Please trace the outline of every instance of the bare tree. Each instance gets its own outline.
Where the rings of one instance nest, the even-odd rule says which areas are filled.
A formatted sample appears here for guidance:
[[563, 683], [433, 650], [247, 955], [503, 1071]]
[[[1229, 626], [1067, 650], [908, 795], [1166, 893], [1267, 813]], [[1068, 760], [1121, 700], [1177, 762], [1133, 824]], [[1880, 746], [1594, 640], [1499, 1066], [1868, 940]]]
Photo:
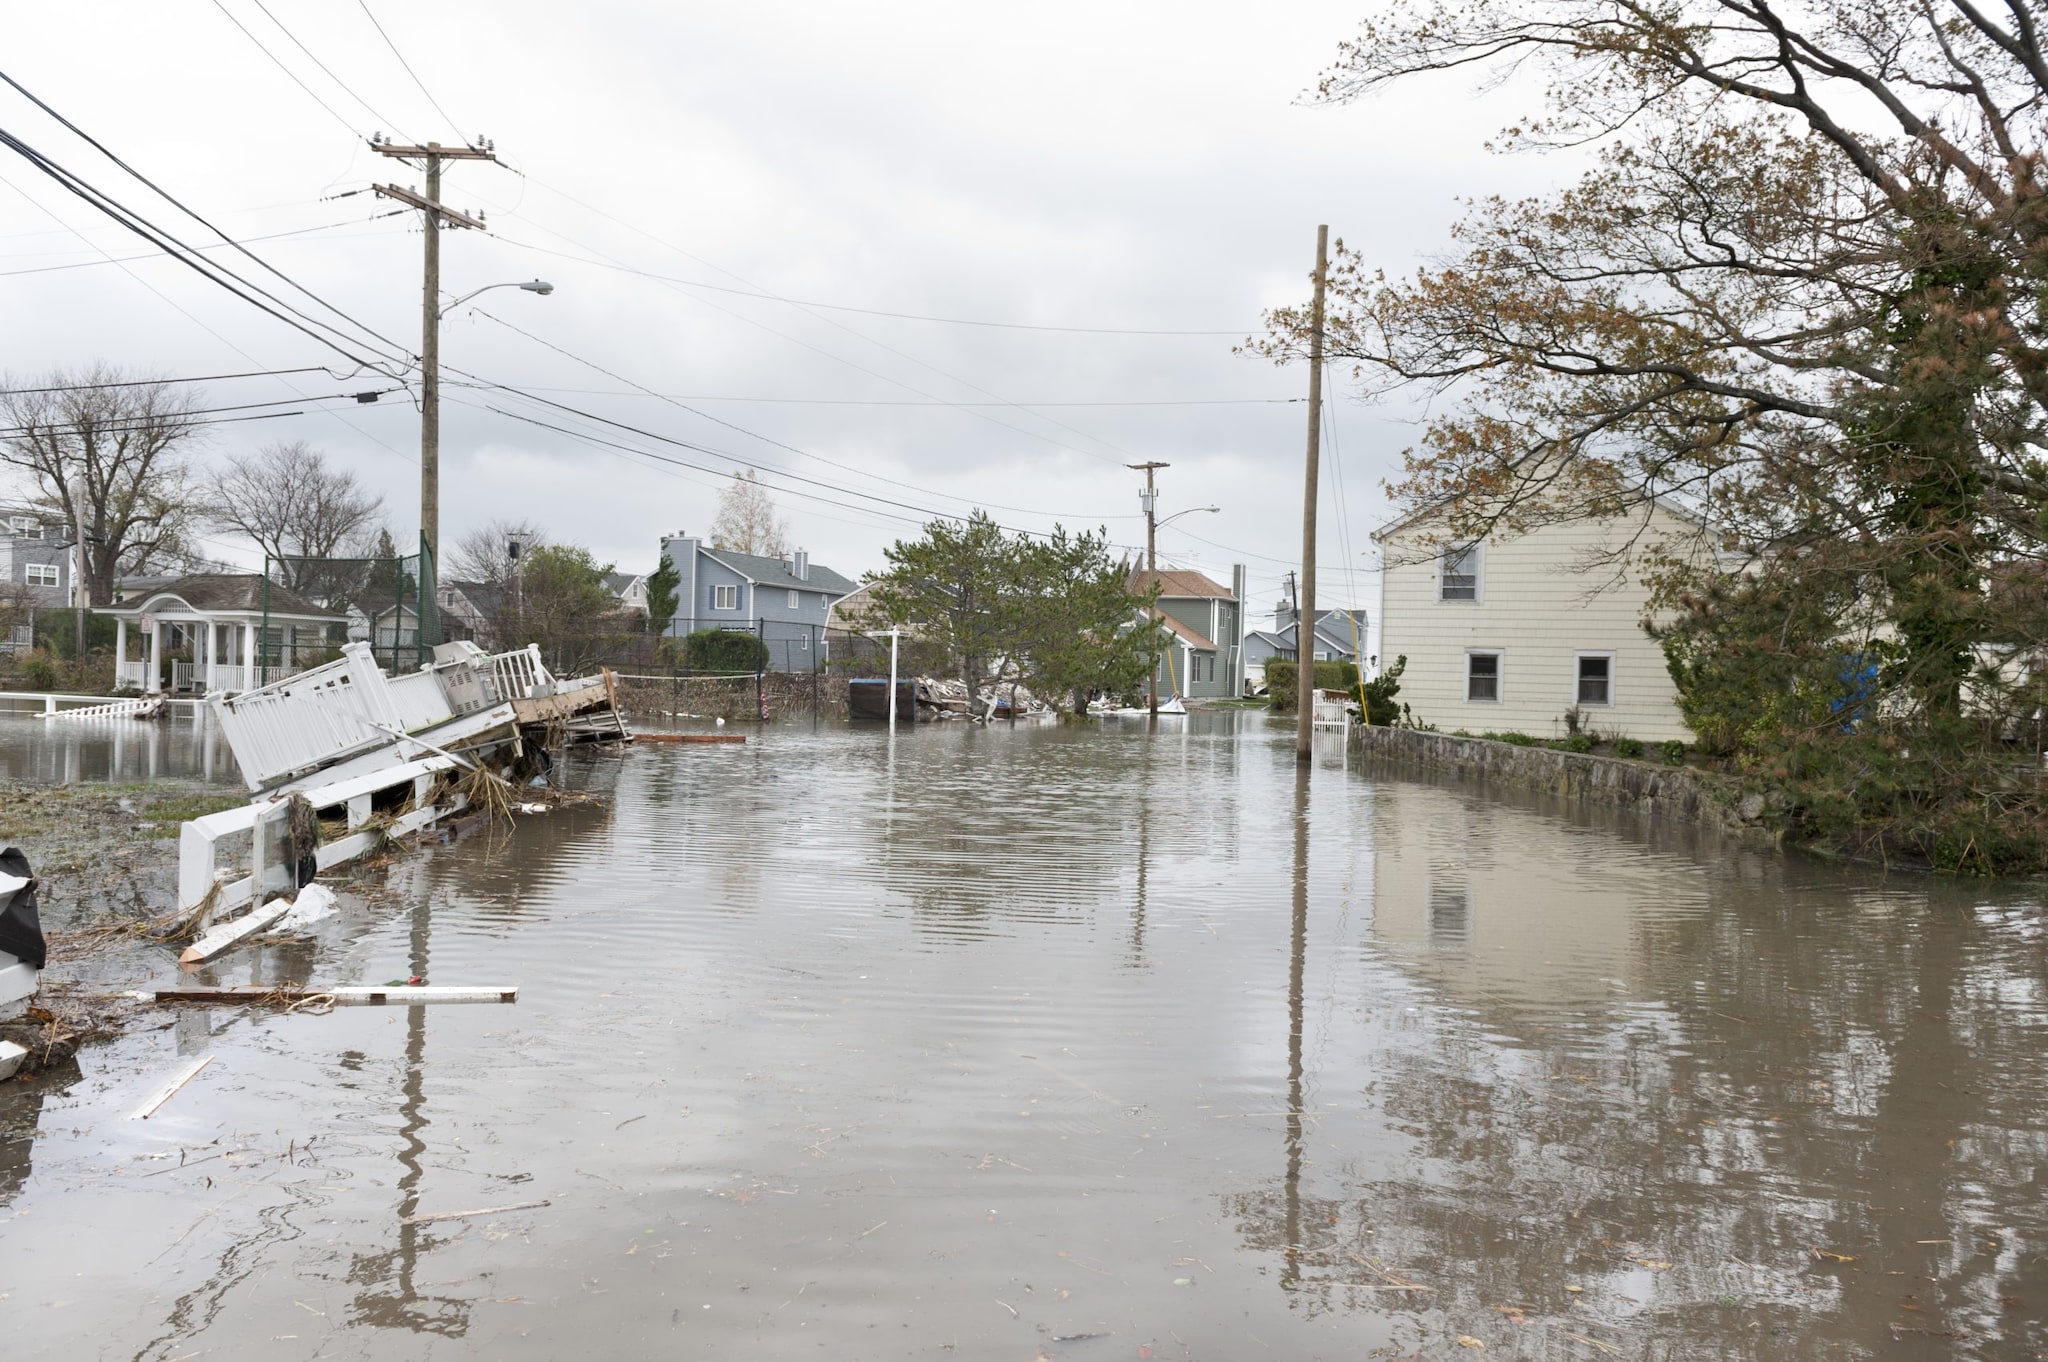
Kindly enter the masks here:
[[111, 603], [119, 574], [182, 555], [187, 546], [187, 529], [201, 505], [202, 490], [191, 481], [186, 453], [198, 440], [197, 391], [160, 381], [130, 379], [118, 368], [101, 363], [75, 374], [60, 370], [33, 384], [0, 379], [0, 462], [21, 471], [40, 502], [63, 516], [67, 526], [82, 519], [85, 531], [84, 576], [93, 605]]
[[460, 536], [439, 575], [440, 581], [471, 581], [503, 586], [513, 579], [521, 562], [535, 551], [551, 544], [547, 532], [532, 521], [495, 519]]
[[780, 557], [788, 553], [787, 526], [777, 515], [775, 502], [766, 489], [760, 485], [754, 471], [750, 469], [743, 474], [735, 474], [732, 482], [721, 494], [719, 508], [712, 529], [712, 547], [766, 557]]
[[269, 445], [253, 456], [231, 457], [209, 482], [211, 520], [253, 541], [277, 564], [276, 577], [294, 591], [304, 590], [317, 569], [305, 559], [331, 558], [375, 530], [381, 518], [382, 499], [361, 486], [354, 473], [331, 466], [324, 454], [301, 441]]

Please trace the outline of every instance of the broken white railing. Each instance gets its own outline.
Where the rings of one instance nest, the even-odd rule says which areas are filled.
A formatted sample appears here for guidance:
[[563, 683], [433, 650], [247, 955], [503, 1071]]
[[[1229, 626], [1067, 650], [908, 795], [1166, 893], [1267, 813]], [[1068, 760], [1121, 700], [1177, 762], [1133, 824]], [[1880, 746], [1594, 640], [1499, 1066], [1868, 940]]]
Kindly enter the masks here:
[[[391, 677], [378, 666], [367, 642], [345, 645], [342, 659], [240, 695], [215, 698], [212, 706], [250, 788], [256, 790], [389, 743], [399, 734], [413, 733], [448, 721], [456, 711], [437, 666]], [[554, 679], [541, 662], [538, 648], [530, 645], [474, 664], [488, 679], [482, 700], [489, 705], [551, 691]]]
[[83, 720], [155, 717], [164, 711], [166, 698], [159, 696], [123, 699], [99, 704], [65, 709], [46, 709], [42, 717], [48, 720]]
[[[180, 830], [178, 904], [180, 913], [205, 909], [198, 926], [202, 929], [265, 893], [294, 887], [296, 866], [291, 863], [285, 835], [290, 801], [279, 796], [187, 821]], [[345, 805], [347, 833], [316, 847], [316, 866], [322, 872], [373, 849], [381, 840], [412, 833], [468, 806], [467, 797], [451, 791], [442, 803], [431, 802], [438, 776], [459, 764], [448, 756], [431, 756], [300, 791], [318, 812]], [[408, 784], [411, 791], [400, 814], [371, 827], [376, 796]], [[236, 848], [232, 864], [222, 864], [222, 846], [232, 840]], [[244, 834], [249, 839], [246, 853], [239, 848]]]

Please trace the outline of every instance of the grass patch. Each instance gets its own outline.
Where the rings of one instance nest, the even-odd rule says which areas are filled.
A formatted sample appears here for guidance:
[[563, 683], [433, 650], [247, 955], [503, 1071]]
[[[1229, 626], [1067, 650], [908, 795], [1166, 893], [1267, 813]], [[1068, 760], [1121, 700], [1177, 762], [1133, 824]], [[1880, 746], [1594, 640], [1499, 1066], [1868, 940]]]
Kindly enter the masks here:
[[216, 794], [179, 791], [153, 799], [144, 799], [138, 806], [138, 818], [160, 825], [151, 831], [156, 838], [177, 836], [178, 825], [196, 818], [242, 806], [248, 803], [247, 795], [230, 792]]

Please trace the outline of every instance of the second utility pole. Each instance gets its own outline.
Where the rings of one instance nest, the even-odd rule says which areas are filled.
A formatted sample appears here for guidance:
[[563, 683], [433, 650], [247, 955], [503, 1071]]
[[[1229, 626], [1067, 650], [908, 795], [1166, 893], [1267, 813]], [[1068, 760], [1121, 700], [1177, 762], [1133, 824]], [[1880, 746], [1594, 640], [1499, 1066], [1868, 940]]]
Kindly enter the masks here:
[[1319, 460], [1328, 232], [1327, 224], [1318, 227], [1310, 344], [1308, 436], [1306, 450], [1302, 564], [1296, 623], [1297, 707], [1296, 761], [1307, 762], [1312, 756], [1314, 704], [1315, 574]]
[[[1147, 522], [1147, 572], [1150, 579], [1147, 589], [1157, 582], [1156, 554], [1156, 492], [1154, 482], [1154, 471], [1171, 465], [1164, 462], [1152, 461], [1126, 466], [1146, 473], [1146, 486], [1141, 499]], [[1148, 712], [1151, 718], [1156, 720], [1159, 706], [1157, 679], [1158, 658], [1154, 656], [1148, 683]]]
[[[420, 530], [423, 548], [438, 576], [439, 480], [439, 400], [438, 331], [441, 312], [439, 231], [442, 226], [484, 229], [482, 219], [446, 208], [439, 202], [443, 160], [496, 160], [491, 144], [481, 140], [478, 146], [445, 147], [432, 141], [424, 146], [404, 146], [373, 139], [372, 148], [384, 156], [423, 161], [426, 175], [425, 197], [394, 185], [375, 185], [375, 192], [421, 210], [425, 235], [421, 369], [421, 495]], [[422, 608], [420, 619], [424, 625], [427, 612]]]

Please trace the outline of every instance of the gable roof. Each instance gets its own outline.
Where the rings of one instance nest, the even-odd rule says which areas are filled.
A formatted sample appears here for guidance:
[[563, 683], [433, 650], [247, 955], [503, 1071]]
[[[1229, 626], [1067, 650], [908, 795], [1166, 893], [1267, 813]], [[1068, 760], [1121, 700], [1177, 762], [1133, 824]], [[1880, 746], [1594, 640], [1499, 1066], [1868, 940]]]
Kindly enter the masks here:
[[1149, 613], [1154, 620], [1166, 626], [1168, 630], [1193, 649], [1214, 651], [1218, 648], [1216, 644], [1194, 630], [1154, 608]]
[[[1369, 537], [1377, 542], [1433, 516], [1443, 509], [1443, 502], [1415, 508], [1372, 531]], [[1706, 525], [1705, 516], [1670, 495], [1658, 494], [1634, 502], [1635, 507], [1650, 506], [1696, 525]]]
[[342, 621], [345, 616], [325, 610], [275, 582], [268, 583], [258, 574], [191, 574], [147, 590], [133, 592], [128, 602], [101, 608], [104, 613], [137, 616], [166, 597], [175, 597], [197, 613], [215, 613], [268, 614], [326, 621]]
[[850, 595], [859, 585], [834, 571], [813, 562], [808, 566], [808, 578], [796, 578], [787, 560], [701, 546], [698, 550], [758, 586], [815, 592], [836, 596]]
[[1159, 581], [1161, 598], [1182, 598], [1235, 600], [1233, 593], [1197, 570], [1169, 570], [1149, 571], [1141, 567], [1132, 568], [1129, 577], [1129, 588], [1133, 594], [1141, 595], [1149, 590], [1153, 580]]
[[605, 581], [608, 589], [615, 595], [623, 596], [637, 584], [644, 580], [647, 574], [640, 574], [614, 571], [606, 575]]

